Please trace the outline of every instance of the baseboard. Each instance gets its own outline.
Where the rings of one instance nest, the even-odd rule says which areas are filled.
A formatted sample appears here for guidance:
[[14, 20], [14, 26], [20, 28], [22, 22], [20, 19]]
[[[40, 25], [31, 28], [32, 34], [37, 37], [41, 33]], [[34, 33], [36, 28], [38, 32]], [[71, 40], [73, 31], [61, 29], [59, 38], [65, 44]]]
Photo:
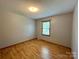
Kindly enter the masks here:
[[49, 43], [61, 46], [67, 48], [72, 49], [69, 47], [67, 47], [56, 43], [52, 42], [42, 39], [38, 39], [38, 40], [42, 40]]
[[34, 40], [38, 39], [36, 38], [32, 38], [34, 39], [30, 39], [22, 42], [15, 43], [11, 45], [4, 47], [0, 48], [0, 50], [3, 49], [4, 49], [17, 45], [22, 44], [22, 43]]
[[36, 40], [42, 40], [49, 43], [61, 46], [63, 46], [63, 47], [71, 49], [71, 48], [58, 44], [53, 42], [49, 42], [49, 41], [43, 39], [33, 38], [34, 39], [30, 39], [22, 42], [16, 43], [6, 47], [0, 48], [1, 49], [9, 48], [10, 47], [21, 44], [29, 41]]

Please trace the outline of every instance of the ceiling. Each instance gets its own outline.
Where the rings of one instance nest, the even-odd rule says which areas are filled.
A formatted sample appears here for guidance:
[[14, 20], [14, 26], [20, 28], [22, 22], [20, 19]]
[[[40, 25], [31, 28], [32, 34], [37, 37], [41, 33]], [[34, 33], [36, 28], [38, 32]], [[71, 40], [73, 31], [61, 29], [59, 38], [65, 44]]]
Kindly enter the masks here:
[[[21, 14], [22, 14], [29, 17], [33, 19], [36, 19], [45, 17], [57, 15], [65, 13], [72, 12], [74, 8], [76, 0], [0, 0], [0, 6], [5, 9], [5, 7], [7, 11], [8, 10]], [[39, 11], [34, 13], [29, 11], [28, 9], [31, 5], [32, 6], [39, 8]]]

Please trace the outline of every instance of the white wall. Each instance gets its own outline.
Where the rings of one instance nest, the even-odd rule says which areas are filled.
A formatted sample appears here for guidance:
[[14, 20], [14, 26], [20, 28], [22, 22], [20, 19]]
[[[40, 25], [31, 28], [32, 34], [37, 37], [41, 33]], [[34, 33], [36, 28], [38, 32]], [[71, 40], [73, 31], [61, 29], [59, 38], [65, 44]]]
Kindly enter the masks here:
[[74, 10], [73, 21], [73, 29], [72, 42], [72, 50], [74, 57], [74, 59], [78, 59], [78, 5], [76, 5]]
[[[71, 40], [72, 36], [71, 38], [72, 34], [71, 36], [72, 32], [72, 26], [73, 14], [71, 13], [67, 13], [69, 14], [60, 15], [48, 18], [42, 19], [40, 19], [36, 20], [37, 30], [37, 37], [38, 39], [42, 39], [55, 43], [68, 47], [71, 47]], [[51, 36], [50, 37], [42, 36], [41, 33], [41, 21], [46, 20], [48, 20], [51, 19]]]
[[20, 13], [14, 12], [8, 11], [10, 10], [6, 11], [5, 10], [3, 11], [2, 12], [3, 15], [0, 14], [2, 18], [0, 18], [1, 22], [2, 20], [1, 27], [2, 30], [1, 31], [1, 37], [3, 38], [0, 38], [0, 48], [6, 47], [14, 44], [28, 40], [33, 39], [35, 36], [35, 21], [25, 16]]

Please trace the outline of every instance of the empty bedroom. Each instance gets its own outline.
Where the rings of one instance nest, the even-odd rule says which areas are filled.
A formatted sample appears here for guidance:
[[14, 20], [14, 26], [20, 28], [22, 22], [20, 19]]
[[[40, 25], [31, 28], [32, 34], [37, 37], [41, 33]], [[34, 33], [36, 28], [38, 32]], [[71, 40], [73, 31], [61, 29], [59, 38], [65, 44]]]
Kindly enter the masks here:
[[76, 0], [0, 0], [0, 59], [78, 59], [78, 27], [78, 1]]

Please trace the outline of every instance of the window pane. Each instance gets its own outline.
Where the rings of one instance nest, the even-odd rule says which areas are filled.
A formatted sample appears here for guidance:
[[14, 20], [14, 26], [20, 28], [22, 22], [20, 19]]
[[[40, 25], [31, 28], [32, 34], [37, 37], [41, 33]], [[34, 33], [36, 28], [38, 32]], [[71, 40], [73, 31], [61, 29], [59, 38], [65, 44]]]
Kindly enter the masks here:
[[42, 23], [43, 28], [42, 29], [42, 34], [45, 35], [50, 35], [49, 31], [50, 27], [50, 21], [46, 21]]
[[49, 29], [43, 29], [43, 34], [45, 35], [49, 35]]
[[50, 24], [50, 22], [43, 22], [43, 28], [49, 28]]

